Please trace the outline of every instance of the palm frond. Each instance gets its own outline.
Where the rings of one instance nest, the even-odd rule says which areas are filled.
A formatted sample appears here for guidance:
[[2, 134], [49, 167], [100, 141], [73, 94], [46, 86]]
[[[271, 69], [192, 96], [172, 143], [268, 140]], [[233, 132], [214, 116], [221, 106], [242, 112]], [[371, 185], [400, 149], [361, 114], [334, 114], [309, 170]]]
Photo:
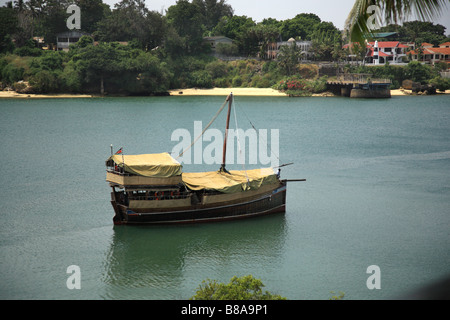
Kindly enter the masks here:
[[349, 14], [344, 27], [348, 35], [349, 40], [353, 42], [358, 42], [363, 44], [366, 39], [372, 38], [371, 30], [367, 24], [370, 16], [367, 12], [368, 6], [375, 5], [381, 9], [385, 23], [398, 23], [414, 14], [416, 16], [422, 21], [431, 20], [439, 15], [450, 2], [450, 0], [356, 0]]

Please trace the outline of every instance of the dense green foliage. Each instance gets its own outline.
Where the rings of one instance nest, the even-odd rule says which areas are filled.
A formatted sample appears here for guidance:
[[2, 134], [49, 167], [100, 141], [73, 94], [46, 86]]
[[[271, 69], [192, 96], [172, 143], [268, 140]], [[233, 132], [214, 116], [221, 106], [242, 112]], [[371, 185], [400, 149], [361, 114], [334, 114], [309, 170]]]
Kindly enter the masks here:
[[190, 300], [286, 300], [286, 298], [271, 293], [262, 289], [264, 286], [261, 280], [257, 279], [250, 275], [247, 276], [239, 277], [233, 277], [228, 284], [219, 283], [214, 280], [209, 280], [203, 281], [201, 285], [198, 288], [195, 295]]
[[430, 43], [434, 45], [438, 45], [445, 42], [449, 40], [445, 33], [445, 27], [441, 25], [430, 22], [416, 21], [409, 22], [405, 22], [401, 25], [392, 24], [381, 28], [376, 32], [397, 32], [399, 41], [419, 43], [425, 42]]
[[[257, 279], [250, 275], [240, 277], [234, 276], [228, 284], [220, 283], [215, 280], [206, 279], [198, 287], [194, 296], [191, 297], [190, 300], [286, 300], [288, 299], [277, 294], [273, 294], [267, 291], [263, 291], [264, 285], [260, 279]], [[339, 290], [339, 295], [336, 295], [335, 292], [331, 291], [332, 296], [328, 300], [344, 300], [345, 293]]]
[[326, 86], [327, 78], [326, 76], [320, 78], [312, 79], [305, 79], [296, 75], [282, 80], [277, 84], [273, 86], [273, 88], [284, 92], [291, 96], [310, 96], [314, 93], [318, 93], [322, 92], [326, 90]]
[[[311, 64], [299, 64], [299, 60], [306, 58], [295, 45], [281, 47], [276, 61], [264, 60], [266, 48], [271, 42], [293, 38], [311, 41], [312, 60], [342, 61], [346, 54], [342, 47], [343, 42], [340, 31], [331, 23], [323, 21], [315, 14], [302, 13], [283, 21], [270, 18], [257, 23], [250, 17], [234, 15], [233, 10], [224, 0], [179, 0], [167, 9], [165, 14], [149, 10], [143, 0], [121, 0], [112, 9], [101, 0], [54, 0], [50, 1], [30, 0], [9, 2], [0, 9], [0, 81], [2, 87], [10, 86], [20, 92], [46, 93], [51, 92], [143, 95], [164, 93], [171, 89], [194, 87], [204, 88], [219, 87], [272, 87], [283, 90], [292, 95], [308, 95], [325, 90], [325, 78], [319, 78], [318, 66]], [[391, 78], [393, 88], [398, 88], [406, 78], [421, 83], [429, 82], [441, 88], [448, 87], [448, 81], [439, 77], [438, 71], [448, 66], [431, 67], [411, 62], [407, 67], [385, 65], [378, 67], [347, 67], [349, 72], [370, 73], [376, 78]], [[47, 44], [54, 44], [58, 32], [67, 31], [66, 21], [69, 15], [65, 9], [74, 2], [81, 8], [81, 29], [90, 34], [71, 46], [68, 52], [43, 50], [31, 39], [35, 36], [43, 36]], [[405, 23], [402, 27], [390, 26], [385, 29], [398, 31], [402, 37], [433, 42], [445, 40], [444, 27], [430, 23]], [[203, 40], [204, 36], [222, 35], [233, 39], [233, 45], [217, 45], [216, 52], [225, 56], [241, 56], [240, 60], [228, 61], [219, 60], [210, 55], [210, 48]], [[294, 81], [296, 85], [288, 89], [289, 81]]]

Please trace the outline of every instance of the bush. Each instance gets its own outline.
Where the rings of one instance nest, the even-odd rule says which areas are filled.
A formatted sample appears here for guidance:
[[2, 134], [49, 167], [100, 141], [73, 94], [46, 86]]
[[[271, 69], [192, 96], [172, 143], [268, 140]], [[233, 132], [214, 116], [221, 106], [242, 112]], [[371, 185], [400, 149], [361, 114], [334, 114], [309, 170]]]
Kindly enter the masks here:
[[274, 61], [268, 61], [264, 63], [262, 67], [262, 71], [265, 73], [267, 73], [275, 71], [277, 68], [277, 63]]
[[326, 91], [327, 87], [327, 81], [328, 77], [327, 76], [323, 76], [323, 77], [312, 80], [308, 82], [308, 86], [309, 90], [313, 93], [318, 93]]
[[437, 71], [447, 71], [448, 67], [449, 69], [448, 63], [444, 62], [436, 62], [434, 66]]
[[39, 56], [42, 54], [43, 50], [36, 47], [35, 42], [31, 39], [27, 41], [26, 41], [24, 45], [24, 46], [17, 48], [14, 50], [14, 54], [15, 54], [22, 57], [29, 56]]
[[319, 74], [319, 69], [317, 65], [313, 64], [301, 64], [297, 66], [298, 72], [299, 75], [304, 79], [311, 79], [316, 78]]
[[21, 93], [24, 92], [27, 88], [27, 84], [25, 82], [21, 81], [14, 83], [12, 87], [13, 87], [14, 91], [19, 92], [17, 93]]
[[201, 70], [193, 72], [190, 81], [191, 81], [190, 85], [191, 87], [208, 88], [212, 88], [213, 84], [212, 78], [211, 77], [208, 72], [203, 70]]
[[219, 60], [208, 63], [205, 67], [205, 71], [207, 71], [213, 79], [218, 78], [225, 77], [227, 74], [228, 67], [227, 63], [226, 63], [222, 61]]
[[30, 77], [30, 78], [29, 82], [34, 92], [45, 93], [57, 92], [58, 90], [58, 80], [57, 82], [58, 77], [56, 73], [51, 71], [46, 70], [42, 70], [34, 75]]
[[43, 51], [42, 49], [36, 48], [31, 48], [27, 46], [23, 46], [25, 47], [16, 48], [14, 51], [14, 55], [15, 54], [22, 57], [27, 56], [32, 56], [36, 57], [41, 55]]
[[439, 76], [430, 80], [429, 83], [430, 84], [435, 86], [437, 90], [442, 91], [449, 90], [450, 88], [450, 79], [446, 78], [443, 78]]
[[412, 81], [417, 82], [423, 83], [430, 79], [432, 73], [431, 68], [430, 66], [424, 65], [417, 61], [413, 61], [408, 64], [406, 68], [405, 75], [407, 79], [411, 79]]
[[235, 87], [240, 87], [242, 84], [242, 78], [239, 76], [235, 76], [232, 80], [232, 86]]
[[1, 76], [2, 82], [8, 85], [12, 85], [15, 82], [19, 82], [17, 81], [23, 80], [24, 70], [24, 68], [15, 66], [14, 64], [8, 64], [2, 69]]
[[60, 52], [52, 51], [47, 51], [46, 53], [39, 58], [36, 59], [40, 69], [46, 70], [53, 71], [64, 68], [63, 67], [63, 57], [64, 53]]
[[314, 93], [319, 93], [325, 91], [326, 87], [327, 77], [325, 76], [317, 79], [311, 80], [302, 79], [301, 77], [297, 76], [294, 76], [283, 79], [277, 84], [272, 87], [276, 90], [284, 91], [286, 93], [291, 96], [310, 96]]
[[231, 279], [229, 284], [218, 283], [217, 281], [213, 280], [214, 281], [209, 280], [203, 281], [201, 285], [198, 288], [195, 295], [190, 300], [287, 300], [279, 295], [274, 295], [267, 291], [261, 290], [264, 286], [261, 280], [253, 278], [253, 276], [249, 275], [239, 278], [235, 276]]
[[66, 92], [77, 93], [81, 92], [82, 86], [82, 80], [78, 72], [74, 70], [72, 66], [67, 66], [63, 71], [58, 77], [58, 83], [60, 83], [60, 90]]
[[226, 78], [217, 78], [216, 80], [215, 78], [213, 82], [215, 87], [223, 88], [227, 88], [230, 87], [230, 83], [228, 79]]
[[268, 78], [264, 77], [259, 77], [256, 81], [252, 82], [251, 86], [253, 87], [260, 88], [267, 88], [271, 86], [270, 80]]

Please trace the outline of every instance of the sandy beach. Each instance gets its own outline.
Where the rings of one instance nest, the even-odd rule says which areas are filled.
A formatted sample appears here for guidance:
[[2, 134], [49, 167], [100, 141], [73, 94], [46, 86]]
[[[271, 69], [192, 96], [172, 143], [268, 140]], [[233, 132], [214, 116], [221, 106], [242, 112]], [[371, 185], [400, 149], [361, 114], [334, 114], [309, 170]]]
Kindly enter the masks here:
[[[396, 90], [391, 90], [391, 96], [396, 96], [409, 95], [413, 95], [411, 90], [401, 89], [394, 89]], [[446, 95], [450, 94], [450, 90], [446, 90], [445, 92], [441, 92], [439, 91], [435, 94], [440, 95], [444, 94]]]
[[[280, 92], [271, 88], [220, 88], [204, 89], [191, 88], [187, 89], [182, 89], [170, 90], [169, 93], [172, 96], [226, 96], [232, 92], [235, 96], [259, 96], [288, 97], [288, 95], [282, 92]], [[0, 91], [0, 99], [3, 98], [88, 98], [99, 97], [95, 95], [81, 94], [22, 94], [11, 91]], [[391, 95], [395, 96], [412, 95], [411, 90], [398, 89], [394, 90], [391, 90]], [[325, 92], [327, 93], [313, 94], [313, 96], [321, 96], [319, 97], [333, 96], [332, 94]], [[446, 94], [450, 94], [450, 90], [448, 90], [444, 93], [438, 92], [437, 95]]]
[[[231, 92], [238, 96], [274, 96], [287, 97], [288, 95], [284, 93], [274, 89], [270, 88], [223, 88], [201, 89], [192, 88], [188, 89], [181, 89], [173, 90], [169, 91], [171, 96], [192, 95], [202, 96], [211, 95], [217, 95], [226, 96]], [[397, 89], [391, 91], [391, 96], [397, 96], [410, 95], [412, 94], [411, 90]], [[319, 94], [314, 94], [311, 96], [321, 96], [319, 97], [333, 96], [332, 94], [328, 93], [323, 93]], [[446, 94], [450, 94], [450, 90], [447, 90], [445, 93]], [[445, 94], [440, 92], [436, 94]]]
[[182, 89], [170, 90], [169, 92], [171, 96], [184, 95], [196, 95], [200, 96], [213, 95], [226, 96], [231, 93], [237, 96], [281, 96], [286, 97], [286, 94], [278, 91], [271, 88], [221, 88], [203, 89], [191, 88], [189, 89]]
[[92, 95], [84, 94], [21, 94], [14, 91], [0, 91], [0, 98], [89, 98], [93, 97]]

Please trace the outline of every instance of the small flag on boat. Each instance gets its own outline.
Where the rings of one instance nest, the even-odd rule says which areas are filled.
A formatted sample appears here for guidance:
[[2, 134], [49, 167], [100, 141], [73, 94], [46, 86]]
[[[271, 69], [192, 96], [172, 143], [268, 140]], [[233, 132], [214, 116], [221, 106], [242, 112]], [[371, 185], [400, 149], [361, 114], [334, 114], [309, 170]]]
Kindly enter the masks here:
[[114, 154], [121, 154], [123, 150], [123, 147], [122, 147]]

